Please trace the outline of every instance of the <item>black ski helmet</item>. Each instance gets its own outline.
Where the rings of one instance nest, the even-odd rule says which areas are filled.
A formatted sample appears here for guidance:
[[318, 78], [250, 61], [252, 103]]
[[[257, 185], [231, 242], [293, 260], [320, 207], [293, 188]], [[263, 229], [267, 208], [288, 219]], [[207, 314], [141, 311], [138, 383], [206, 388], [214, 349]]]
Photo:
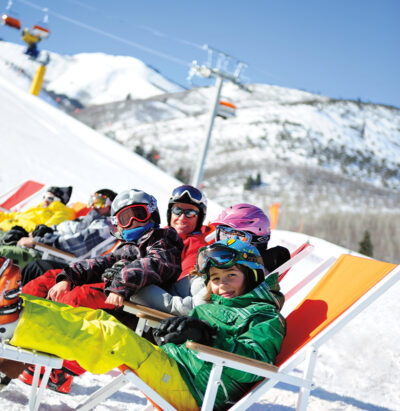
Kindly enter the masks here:
[[157, 200], [152, 195], [148, 194], [141, 190], [135, 189], [130, 189], [121, 192], [116, 196], [112, 203], [111, 207], [111, 211], [112, 221], [114, 225], [119, 225], [115, 218], [117, 212], [126, 207], [131, 205], [138, 204], [142, 204], [146, 205], [151, 216], [152, 221], [157, 225], [161, 224], [160, 223], [160, 218], [159, 211], [157, 205]]
[[195, 206], [199, 209], [199, 213], [198, 217], [197, 224], [194, 231], [200, 231], [207, 212], [207, 198], [201, 191], [194, 187], [190, 185], [181, 185], [174, 189], [168, 203], [167, 216], [167, 224], [170, 225], [171, 221], [171, 211], [173, 204], [179, 203], [183, 203], [190, 204]]

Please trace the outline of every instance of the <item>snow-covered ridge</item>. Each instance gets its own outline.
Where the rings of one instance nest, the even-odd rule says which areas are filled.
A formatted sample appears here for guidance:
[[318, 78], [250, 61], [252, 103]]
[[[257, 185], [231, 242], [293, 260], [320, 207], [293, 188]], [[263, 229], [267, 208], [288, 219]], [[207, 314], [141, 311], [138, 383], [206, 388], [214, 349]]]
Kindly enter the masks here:
[[[65, 56], [43, 50], [42, 49], [40, 59], [48, 52], [51, 61], [47, 67], [44, 82], [44, 89], [57, 95], [64, 95], [79, 101], [83, 106], [99, 104], [131, 98], [146, 98], [168, 92], [179, 92], [183, 88], [167, 80], [159, 73], [134, 57], [122, 56], [113, 56], [100, 53], [82, 53], [71, 56]], [[0, 64], [6, 65], [11, 63], [16, 67], [23, 70], [28, 77], [32, 78], [39, 63], [30, 59], [23, 53], [26, 47], [11, 43], [0, 42]]]

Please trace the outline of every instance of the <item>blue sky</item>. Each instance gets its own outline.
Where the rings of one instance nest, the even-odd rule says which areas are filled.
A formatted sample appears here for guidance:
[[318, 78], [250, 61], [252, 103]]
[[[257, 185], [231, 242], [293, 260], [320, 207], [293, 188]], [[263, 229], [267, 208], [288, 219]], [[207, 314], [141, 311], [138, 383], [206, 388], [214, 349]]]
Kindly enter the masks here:
[[[51, 0], [13, 0], [11, 10], [20, 19], [23, 26], [30, 26], [41, 21], [44, 15], [41, 8], [48, 7], [50, 37], [42, 42], [38, 48], [69, 55], [84, 52], [99, 52], [136, 57], [159, 70], [167, 77], [186, 87], [191, 86], [186, 80], [191, 61], [196, 60], [203, 64], [208, 56], [201, 46], [206, 44], [232, 55], [249, 65], [243, 73], [245, 82], [264, 83], [305, 90], [335, 98], [356, 99], [400, 107], [399, 54], [400, 28], [400, 0], [252, 0], [244, 1], [208, 0], [197, 1], [179, 0]], [[4, 40], [23, 44], [17, 31], [1, 25], [0, 36]], [[0, 0], [1, 11], [4, 12], [9, 0]], [[195, 77], [194, 84], [200, 84], [201, 80]]]

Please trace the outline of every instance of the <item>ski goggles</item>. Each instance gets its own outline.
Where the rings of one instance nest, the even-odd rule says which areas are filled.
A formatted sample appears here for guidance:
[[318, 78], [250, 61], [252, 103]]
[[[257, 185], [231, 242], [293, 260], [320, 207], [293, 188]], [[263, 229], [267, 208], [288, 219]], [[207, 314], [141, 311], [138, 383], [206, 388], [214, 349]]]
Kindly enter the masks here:
[[217, 241], [221, 241], [225, 239], [229, 239], [233, 238], [250, 244], [252, 242], [253, 238], [252, 234], [249, 233], [245, 231], [235, 229], [228, 226], [217, 225], [216, 230], [216, 239]]
[[261, 256], [245, 252], [242, 252], [220, 244], [214, 244], [210, 246], [200, 248], [197, 256], [196, 267], [197, 271], [203, 274], [207, 275], [210, 266], [214, 266], [218, 268], [229, 268], [236, 264], [244, 265], [252, 269], [264, 269], [262, 257]]
[[270, 235], [262, 236], [258, 236], [249, 232], [232, 228], [228, 226], [218, 225], [216, 227], [216, 240], [221, 241], [225, 239], [231, 239], [231, 238], [240, 240], [249, 244], [263, 244], [268, 243], [269, 239], [270, 239]]
[[206, 203], [205, 197], [203, 195], [198, 189], [192, 186], [188, 185], [183, 185], [179, 187], [178, 187], [173, 190], [172, 195], [170, 199], [170, 201], [179, 202], [180, 199], [187, 195], [193, 203], [197, 204]]
[[179, 217], [180, 216], [183, 214], [184, 214], [186, 218], [193, 218], [199, 214], [199, 212], [193, 209], [183, 209], [179, 207], [175, 206], [173, 208], [172, 206], [171, 212], [175, 215]]
[[112, 222], [114, 225], [118, 225], [123, 228], [126, 228], [130, 226], [133, 220], [140, 222], [144, 222], [148, 220], [151, 216], [151, 215], [146, 205], [131, 205], [125, 208], [124, 208], [116, 213], [116, 215], [112, 217]]
[[96, 193], [90, 197], [89, 202], [90, 207], [99, 209], [104, 208], [108, 206], [111, 206], [112, 203], [110, 199], [105, 195], [98, 194]]
[[51, 203], [54, 201], [59, 201], [61, 202], [60, 198], [56, 197], [58, 196], [50, 195], [45, 195], [47, 194], [43, 195], [43, 200], [47, 200], [50, 204]]

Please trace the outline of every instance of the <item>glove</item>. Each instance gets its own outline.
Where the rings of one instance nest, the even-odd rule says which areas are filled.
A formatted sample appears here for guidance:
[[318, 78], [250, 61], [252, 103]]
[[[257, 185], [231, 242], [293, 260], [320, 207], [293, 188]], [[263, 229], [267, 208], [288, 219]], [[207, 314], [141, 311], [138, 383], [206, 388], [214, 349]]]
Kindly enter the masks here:
[[9, 231], [4, 234], [1, 239], [1, 243], [7, 245], [16, 245], [19, 240], [23, 237], [28, 237], [29, 235], [27, 231], [22, 227], [17, 225], [12, 227]]
[[160, 340], [162, 344], [168, 343], [181, 344], [189, 340], [190, 340], [207, 345], [212, 345], [212, 342], [216, 334], [216, 330], [206, 322], [202, 320], [188, 316], [183, 316], [179, 317], [171, 317], [162, 321], [159, 326], [154, 332], [154, 336]]
[[43, 224], [38, 224], [32, 234], [33, 237], [44, 237], [46, 233], [48, 233], [52, 234], [54, 231], [52, 228], [47, 226]]
[[102, 277], [103, 281], [106, 282], [111, 282], [115, 276], [116, 275], [125, 267], [126, 263], [127, 262], [116, 262], [112, 267], [108, 268], [103, 272]]

